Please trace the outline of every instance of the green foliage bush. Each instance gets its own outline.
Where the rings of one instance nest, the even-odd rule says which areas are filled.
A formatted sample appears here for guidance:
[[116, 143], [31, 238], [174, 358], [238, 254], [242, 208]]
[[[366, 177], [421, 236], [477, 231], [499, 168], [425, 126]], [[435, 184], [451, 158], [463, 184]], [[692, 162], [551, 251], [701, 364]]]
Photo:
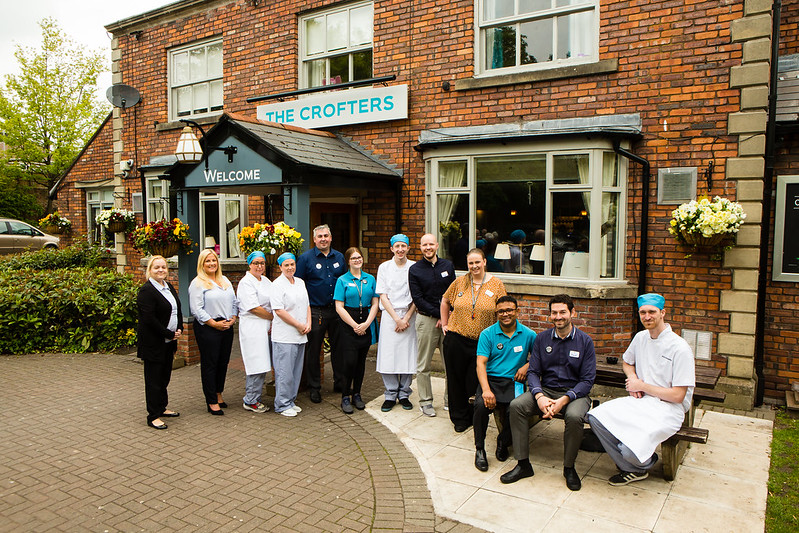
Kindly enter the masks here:
[[[38, 263], [42, 269], [26, 268], [8, 268], [14, 261], [6, 261], [0, 269], [0, 354], [15, 354], [45, 352], [75, 352], [108, 351], [135, 344], [135, 329], [137, 318], [136, 300], [138, 285], [129, 274], [120, 274], [113, 269], [81, 266], [71, 266], [54, 270], [53, 264], [61, 260], [63, 265], [67, 259], [52, 260], [50, 256], [36, 252], [31, 254], [42, 260]], [[78, 262], [78, 256], [83, 262], [93, 255], [73, 252], [62, 255]]]
[[113, 256], [109, 249], [91, 244], [86, 241], [82, 240], [77, 243], [65, 248], [56, 250], [50, 249], [45, 249], [6, 256], [0, 259], [0, 270], [19, 270], [23, 269], [46, 270], [62, 269], [80, 267], [97, 267], [111, 260]]

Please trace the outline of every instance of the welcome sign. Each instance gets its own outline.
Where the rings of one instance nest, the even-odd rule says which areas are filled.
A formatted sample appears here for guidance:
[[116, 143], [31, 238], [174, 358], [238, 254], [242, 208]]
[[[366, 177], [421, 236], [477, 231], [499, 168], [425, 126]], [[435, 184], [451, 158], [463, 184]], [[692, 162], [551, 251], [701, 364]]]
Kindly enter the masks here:
[[257, 119], [266, 121], [292, 125], [307, 128], [313, 128], [403, 119], [408, 118], [408, 85], [403, 85], [375, 88], [369, 87], [334, 91], [286, 102], [261, 105], [257, 107]]

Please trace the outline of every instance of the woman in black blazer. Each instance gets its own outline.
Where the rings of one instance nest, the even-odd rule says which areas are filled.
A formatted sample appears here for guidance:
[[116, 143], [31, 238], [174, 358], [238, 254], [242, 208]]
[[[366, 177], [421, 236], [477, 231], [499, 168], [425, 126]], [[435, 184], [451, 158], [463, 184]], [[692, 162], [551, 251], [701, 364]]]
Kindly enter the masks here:
[[166, 260], [160, 254], [150, 257], [147, 265], [146, 274], [147, 279], [140, 289], [137, 297], [138, 317], [138, 357], [143, 359], [146, 402], [148, 414], [146, 424], [156, 429], [166, 429], [167, 425], [159, 417], [178, 417], [179, 413], [167, 409], [168, 399], [167, 388], [171, 376], [173, 356], [177, 347], [177, 339], [182, 335], [183, 321], [180, 302], [173, 286], [167, 281], [168, 269]]

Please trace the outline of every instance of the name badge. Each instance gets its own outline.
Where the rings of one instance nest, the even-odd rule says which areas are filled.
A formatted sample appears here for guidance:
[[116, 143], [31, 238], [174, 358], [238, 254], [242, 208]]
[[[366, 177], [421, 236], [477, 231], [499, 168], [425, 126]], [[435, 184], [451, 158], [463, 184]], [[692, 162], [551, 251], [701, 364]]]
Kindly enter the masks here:
[[449, 272], [445, 271], [441, 273], [441, 277], [443, 278], [448, 277], [448, 273]]
[[322, 265], [318, 263], [317, 262], [316, 267], [317, 269], [321, 269], [322, 267]]
[[517, 353], [522, 352], [523, 348], [522, 346], [515, 346], [513, 351]]
[[569, 357], [575, 358], [579, 358], [581, 352], [572, 350], [569, 352]]
[[494, 295], [494, 294], [491, 290], [487, 289], [486, 288], [485, 294], [489, 297], [495, 296]]
[[333, 264], [333, 266], [334, 268], [338, 268], [339, 267], [339, 263], [337, 262]]
[[350, 282], [348, 285], [351, 287], [357, 287], [357, 284], [353, 282]]

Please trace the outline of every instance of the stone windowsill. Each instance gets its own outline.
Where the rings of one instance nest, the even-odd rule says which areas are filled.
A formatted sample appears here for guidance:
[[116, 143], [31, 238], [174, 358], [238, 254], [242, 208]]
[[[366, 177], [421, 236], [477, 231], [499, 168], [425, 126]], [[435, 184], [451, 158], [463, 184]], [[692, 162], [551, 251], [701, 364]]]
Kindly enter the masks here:
[[477, 77], [454, 81], [454, 91], [460, 91], [478, 89], [525, 83], [532, 83], [551, 80], [618, 72], [618, 58], [613, 58], [599, 61], [592, 63], [527, 72]]

